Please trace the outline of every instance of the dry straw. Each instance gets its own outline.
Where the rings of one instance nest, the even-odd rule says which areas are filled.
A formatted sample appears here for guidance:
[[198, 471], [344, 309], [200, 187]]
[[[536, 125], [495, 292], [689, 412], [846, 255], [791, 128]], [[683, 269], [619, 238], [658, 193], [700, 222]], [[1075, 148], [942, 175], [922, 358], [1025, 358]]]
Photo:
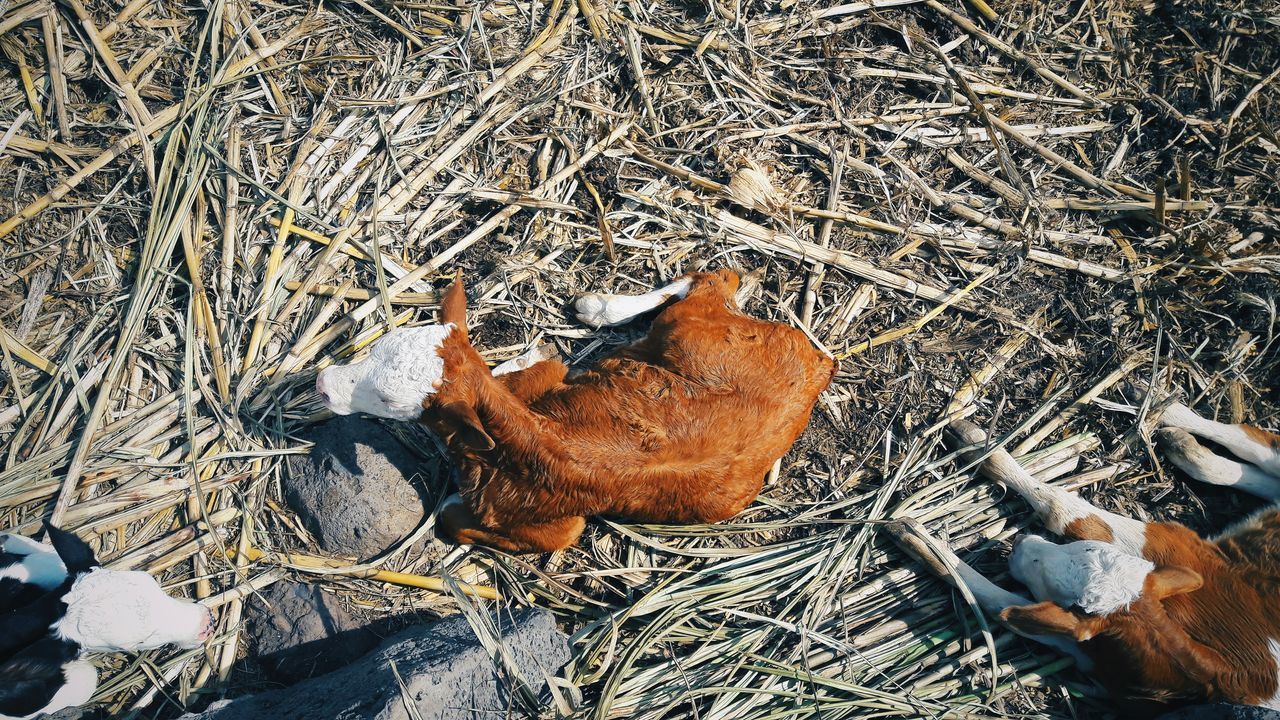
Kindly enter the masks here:
[[[940, 442], [947, 421], [972, 416], [1039, 477], [1079, 489], [1113, 510], [1212, 528], [1247, 509], [1239, 498], [1190, 486], [1165, 471], [1145, 440], [1153, 409], [1130, 385], [1157, 382], [1218, 417], [1276, 426], [1277, 324], [1280, 26], [1264, 3], [1178, 2], [1158, 14], [1132, 0], [1067, 3], [958, 1], [611, 3], [600, 0], [307, 3], [36, 1], [0, 4], [0, 527], [30, 534], [50, 515], [92, 541], [107, 564], [155, 572], [169, 590], [217, 609], [219, 629], [206, 649], [98, 657], [104, 681], [96, 700], [113, 713], [154, 718], [259, 686], [239, 622], [254, 594], [285, 578], [321, 584], [367, 616], [465, 614], [506, 678], [512, 661], [485, 609], [502, 602], [549, 607], [573, 638], [574, 659], [542, 695], [522, 684], [513, 695], [521, 712], [605, 718], [1084, 717], [1105, 707], [1094, 687], [1060, 658], [981, 621], [971, 604], [887, 541], [883, 525], [907, 517], [998, 578], [1004, 541], [1029, 523], [1025, 506], [980, 480]], [[662, 528], [593, 521], [580, 546], [545, 558], [432, 545], [430, 518], [403, 544], [372, 560], [324, 557], [281, 499], [282, 459], [308, 449], [297, 434], [325, 417], [311, 389], [317, 369], [358, 355], [393, 326], [432, 322], [439, 285], [460, 268], [469, 282], [475, 341], [494, 363], [541, 344], [578, 363], [635, 337], [640, 328], [589, 332], [566, 309], [584, 291], [640, 292], [683, 271], [711, 266], [751, 270], [742, 299], [749, 313], [798, 325], [843, 363], [806, 433], [771, 475], [759, 501], [731, 523]], [[424, 492], [437, 501], [447, 493], [448, 467], [436, 441], [414, 426], [386, 426], [422, 456]]]

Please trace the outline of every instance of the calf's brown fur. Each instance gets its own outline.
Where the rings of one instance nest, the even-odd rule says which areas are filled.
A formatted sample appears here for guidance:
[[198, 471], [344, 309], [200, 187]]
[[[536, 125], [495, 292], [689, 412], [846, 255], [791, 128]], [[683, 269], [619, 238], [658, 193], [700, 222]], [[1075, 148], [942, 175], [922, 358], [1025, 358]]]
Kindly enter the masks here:
[[688, 294], [660, 311], [645, 338], [602, 359], [595, 367], [569, 379], [564, 363], [547, 359], [521, 371], [495, 377], [470, 343], [465, 328], [465, 295], [460, 281], [452, 284], [443, 301], [442, 320], [457, 327], [438, 350], [445, 364], [442, 384], [424, 401], [421, 421], [443, 438], [459, 470], [461, 503], [446, 504], [437, 522], [442, 535], [459, 543], [480, 543], [512, 551], [551, 551], [573, 544], [583, 530], [586, 516], [610, 515], [645, 523], [707, 523], [727, 519], [744, 509], [759, 493], [766, 473], [802, 433], [816, 400], [835, 374], [836, 365], [795, 328], [747, 317], [735, 305], [736, 273], [694, 273]]

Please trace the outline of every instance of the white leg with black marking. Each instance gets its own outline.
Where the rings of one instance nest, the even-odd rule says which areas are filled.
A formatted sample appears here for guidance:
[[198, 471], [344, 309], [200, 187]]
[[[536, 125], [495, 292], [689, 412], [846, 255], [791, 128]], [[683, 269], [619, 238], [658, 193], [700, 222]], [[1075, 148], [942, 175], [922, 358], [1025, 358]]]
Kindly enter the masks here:
[[[997, 448], [988, 455], [982, 466], [982, 473], [1005, 485], [1020, 495], [1031, 505], [1047, 528], [1055, 533], [1082, 539], [1092, 539], [1110, 542], [1126, 552], [1141, 556], [1146, 542], [1145, 523], [1097, 508], [1081, 498], [1076, 493], [1048, 485], [1034, 478], [1003, 448]], [[980, 445], [987, 441], [986, 433], [972, 423], [964, 420], [951, 422], [950, 428], [963, 444], [971, 446]]]
[[686, 277], [675, 281], [666, 286], [641, 295], [615, 295], [592, 293], [579, 297], [575, 303], [575, 309], [578, 319], [585, 324], [596, 328], [622, 324], [638, 316], [656, 309], [673, 297], [683, 298], [688, 292], [692, 283], [691, 279]]
[[1264, 472], [1253, 465], [1239, 462], [1216, 455], [1203, 446], [1188, 432], [1178, 427], [1164, 427], [1156, 432], [1155, 436], [1166, 458], [1193, 478], [1201, 482], [1238, 489], [1267, 500], [1274, 501], [1280, 500], [1280, 479]]
[[[929, 536], [920, 524], [913, 520], [898, 520], [887, 525], [886, 529], [904, 550], [924, 564], [932, 573], [954, 587], [961, 583], [967, 588], [988, 619], [998, 622], [1002, 611], [1007, 608], [1032, 605], [1035, 601], [999, 587], [955, 555], [948, 545]], [[1053, 648], [1073, 657], [1082, 668], [1087, 670], [1092, 663], [1074, 642], [1063, 637], [1036, 635], [1022, 635], [1029, 639]], [[929, 537], [933, 542], [926, 542], [925, 537]]]
[[89, 662], [81, 660], [69, 663], [62, 668], [65, 684], [60, 687], [49, 703], [41, 712], [52, 713], [64, 709], [83, 705], [89, 701], [96, 691], [98, 677], [96, 667]]
[[1185, 405], [1173, 404], [1166, 409], [1160, 420], [1161, 426], [1181, 429], [1197, 436], [1221, 445], [1242, 461], [1255, 465], [1263, 472], [1280, 478], [1280, 438], [1252, 426], [1226, 424], [1203, 418]]

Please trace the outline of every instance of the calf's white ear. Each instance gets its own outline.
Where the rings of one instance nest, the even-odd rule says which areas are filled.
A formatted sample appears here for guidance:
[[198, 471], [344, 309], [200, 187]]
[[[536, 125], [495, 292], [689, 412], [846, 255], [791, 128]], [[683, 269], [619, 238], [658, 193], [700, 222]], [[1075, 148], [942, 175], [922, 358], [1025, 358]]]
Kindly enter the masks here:
[[46, 520], [44, 526], [47, 537], [66, 568], [68, 575], [73, 575], [86, 572], [99, 565], [90, 546], [73, 533], [61, 529], [54, 526]]

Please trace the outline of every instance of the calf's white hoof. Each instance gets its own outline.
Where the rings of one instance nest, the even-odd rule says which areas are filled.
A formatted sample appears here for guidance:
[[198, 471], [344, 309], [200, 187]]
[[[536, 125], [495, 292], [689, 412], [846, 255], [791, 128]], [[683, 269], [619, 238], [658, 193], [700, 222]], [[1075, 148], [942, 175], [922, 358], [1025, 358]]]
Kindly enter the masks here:
[[1197, 480], [1215, 485], [1230, 486], [1238, 484], [1242, 476], [1242, 465], [1234, 461], [1218, 456], [1198, 442], [1193, 435], [1180, 427], [1167, 426], [1155, 431], [1154, 436], [1165, 457], [1175, 465]]
[[575, 310], [578, 320], [585, 324], [594, 328], [598, 328], [617, 323], [618, 319], [614, 318], [610, 312], [610, 300], [607, 296], [596, 293], [580, 296], [575, 303]]
[[544, 360], [551, 359], [555, 354], [552, 346], [540, 345], [523, 354], [499, 364], [492, 369], [492, 375], [499, 376], [527, 369]]

